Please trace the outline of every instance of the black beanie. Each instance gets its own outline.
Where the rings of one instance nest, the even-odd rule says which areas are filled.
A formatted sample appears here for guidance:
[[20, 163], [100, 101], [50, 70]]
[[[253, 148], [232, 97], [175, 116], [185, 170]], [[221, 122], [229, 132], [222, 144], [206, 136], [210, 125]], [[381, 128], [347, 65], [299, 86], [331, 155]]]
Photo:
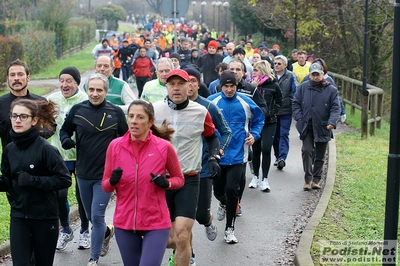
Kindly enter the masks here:
[[201, 82], [200, 79], [200, 72], [197, 70], [193, 68], [185, 68], [184, 70], [190, 75], [195, 76], [199, 84], [199, 87]]
[[236, 77], [235, 73], [230, 70], [225, 70], [221, 73], [220, 80], [220, 85], [222, 89], [222, 86], [228, 83], [231, 83], [237, 85]]
[[180, 56], [177, 52], [172, 52], [174, 53], [171, 53], [169, 58], [174, 58], [178, 59], [179, 63], [181, 63]]
[[77, 84], [79, 85], [81, 81], [81, 76], [79, 70], [74, 67], [70, 66], [72, 67], [67, 67], [62, 70], [59, 75], [59, 77], [63, 74], [67, 74], [71, 75]]

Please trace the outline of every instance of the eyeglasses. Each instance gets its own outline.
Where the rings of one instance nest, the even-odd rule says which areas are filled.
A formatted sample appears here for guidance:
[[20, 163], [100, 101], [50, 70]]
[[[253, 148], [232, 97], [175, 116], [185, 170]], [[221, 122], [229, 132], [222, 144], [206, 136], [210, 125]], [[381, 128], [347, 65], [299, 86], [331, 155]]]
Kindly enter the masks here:
[[21, 121], [26, 121], [29, 117], [33, 117], [32, 115], [24, 114], [18, 114], [20, 115], [15, 114], [11, 114], [10, 117], [11, 120], [16, 121], [18, 117]]
[[282, 65], [282, 63], [278, 62], [274, 62], [275, 65]]

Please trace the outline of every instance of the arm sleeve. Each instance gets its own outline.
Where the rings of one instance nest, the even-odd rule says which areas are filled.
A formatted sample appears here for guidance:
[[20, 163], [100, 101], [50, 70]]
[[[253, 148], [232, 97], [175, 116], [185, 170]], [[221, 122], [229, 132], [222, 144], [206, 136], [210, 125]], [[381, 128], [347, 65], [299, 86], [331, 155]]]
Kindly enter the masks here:
[[128, 127], [126, 118], [124, 113], [121, 108], [116, 107], [120, 110], [117, 110], [118, 122], [118, 133], [117, 131], [118, 136], [122, 136], [128, 131]]
[[250, 105], [253, 116], [250, 125], [250, 132], [253, 136], [255, 140], [259, 140], [261, 136], [261, 132], [263, 128], [264, 124], [265, 118], [264, 114], [261, 108], [259, 107], [254, 103]]
[[168, 155], [166, 168], [169, 174], [170, 174], [170, 178], [168, 180], [172, 186], [168, 189], [177, 189], [183, 186], [184, 184], [184, 178], [180, 165], [178, 157], [175, 150], [172, 145], [168, 142]]
[[220, 110], [215, 104], [211, 103], [210, 102], [209, 108], [212, 118], [214, 124], [220, 135], [220, 149], [225, 150], [228, 146], [231, 140], [232, 136], [232, 132], [225, 119]]
[[300, 85], [296, 90], [296, 92], [293, 101], [292, 107], [293, 115], [293, 119], [296, 121], [303, 118], [302, 107], [301, 109], [302, 97], [302, 88], [305, 86]]
[[124, 105], [120, 105], [121, 108], [126, 115], [129, 106], [131, 102], [137, 99], [137, 98], [130, 87], [128, 83], [125, 82], [125, 83], [122, 90], [122, 100], [124, 103]]
[[72, 107], [70, 111], [66, 117], [62, 126], [60, 130], [60, 138], [61, 144], [65, 138], [71, 138], [75, 130], [75, 126], [73, 122], [73, 118], [74, 118], [77, 108], [76, 104], [74, 107]]
[[214, 133], [215, 135], [215, 125], [214, 125], [210, 114], [207, 110], [207, 112], [204, 123], [204, 130], [202, 134], [205, 138], [212, 136]]
[[4, 149], [2, 154], [1, 169], [2, 174], [0, 177], [0, 191], [7, 191], [10, 187], [11, 189], [12, 183], [10, 177], [11, 177], [10, 168], [8, 157], [8, 150], [6, 149]]

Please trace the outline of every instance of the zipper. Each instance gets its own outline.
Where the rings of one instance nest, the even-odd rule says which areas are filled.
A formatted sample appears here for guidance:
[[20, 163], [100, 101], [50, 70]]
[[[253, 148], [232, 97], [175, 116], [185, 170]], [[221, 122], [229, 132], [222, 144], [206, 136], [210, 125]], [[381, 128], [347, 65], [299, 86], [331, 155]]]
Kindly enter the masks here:
[[100, 124], [100, 127], [102, 127], [102, 125], [103, 125], [106, 114], [107, 113], [103, 113], [103, 117]]

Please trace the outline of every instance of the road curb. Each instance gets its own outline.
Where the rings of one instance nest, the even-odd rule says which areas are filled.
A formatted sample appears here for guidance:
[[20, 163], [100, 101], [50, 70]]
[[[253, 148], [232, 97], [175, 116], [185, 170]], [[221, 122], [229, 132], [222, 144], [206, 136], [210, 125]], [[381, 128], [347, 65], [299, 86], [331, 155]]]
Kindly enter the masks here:
[[336, 143], [334, 138], [329, 143], [328, 147], [329, 151], [329, 157], [327, 173], [324, 188], [318, 203], [311, 218], [309, 220], [306, 226], [301, 235], [299, 243], [295, 255], [294, 262], [296, 266], [307, 266], [314, 265], [313, 261], [311, 257], [310, 250], [316, 228], [317, 228], [320, 221], [324, 214], [330, 200], [334, 186], [336, 174]]
[[[0, 245], [0, 256], [3, 256], [9, 254], [11, 250], [10, 249], [10, 242], [8, 239], [4, 244]], [[77, 205], [75, 205], [70, 207], [70, 219], [71, 221], [77, 219], [77, 218], [79, 215], [78, 209]]]

